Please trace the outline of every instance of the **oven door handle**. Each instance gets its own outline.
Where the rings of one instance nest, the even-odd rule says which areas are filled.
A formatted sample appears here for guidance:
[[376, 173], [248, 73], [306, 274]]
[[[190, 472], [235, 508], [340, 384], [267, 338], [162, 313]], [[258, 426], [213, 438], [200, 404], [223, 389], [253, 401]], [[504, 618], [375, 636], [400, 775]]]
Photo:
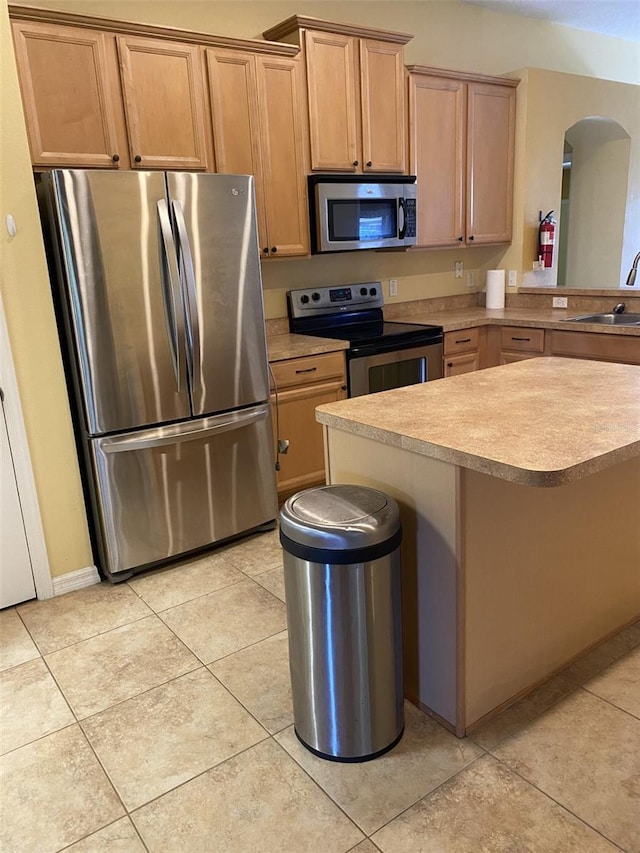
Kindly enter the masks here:
[[361, 357], [425, 347], [442, 344], [444, 335], [440, 333], [428, 339], [421, 339], [402, 342], [396, 342], [385, 344], [378, 342], [352, 346], [347, 351], [347, 357], [351, 359]]

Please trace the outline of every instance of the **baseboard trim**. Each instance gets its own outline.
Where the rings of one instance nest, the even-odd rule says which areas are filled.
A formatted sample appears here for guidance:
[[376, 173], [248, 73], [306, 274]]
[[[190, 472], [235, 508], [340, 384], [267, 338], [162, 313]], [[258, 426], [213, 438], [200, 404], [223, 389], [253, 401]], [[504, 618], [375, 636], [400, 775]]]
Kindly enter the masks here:
[[94, 565], [63, 574], [52, 578], [54, 597], [92, 585], [100, 582], [100, 577], [97, 569]]

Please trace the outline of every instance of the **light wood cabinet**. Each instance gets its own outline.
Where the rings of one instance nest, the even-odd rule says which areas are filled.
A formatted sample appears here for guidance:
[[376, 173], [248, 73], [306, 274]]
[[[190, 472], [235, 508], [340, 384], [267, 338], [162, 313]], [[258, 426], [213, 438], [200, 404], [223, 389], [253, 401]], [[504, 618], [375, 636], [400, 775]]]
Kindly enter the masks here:
[[481, 330], [476, 328], [444, 333], [444, 377], [459, 375], [480, 369], [481, 343]]
[[204, 106], [205, 94], [200, 47], [196, 45], [128, 36], [118, 36], [117, 40], [132, 167], [143, 169], [166, 169], [203, 170], [207, 169], [207, 141]]
[[540, 356], [544, 353], [545, 345], [545, 330], [538, 328], [505, 326], [500, 329], [501, 340], [500, 357], [499, 364], [505, 364]]
[[[271, 404], [275, 447], [279, 438], [289, 440], [288, 452], [279, 456], [280, 469], [277, 474], [279, 500], [301, 489], [324, 483], [325, 477], [323, 434], [322, 427], [315, 421], [315, 410], [317, 406], [346, 398], [346, 379], [344, 353], [338, 352], [286, 360], [270, 364], [276, 384], [272, 382]], [[276, 405], [275, 387], [278, 391]]]
[[300, 61], [284, 57], [255, 55], [245, 52], [210, 48], [206, 50], [217, 171], [224, 173], [247, 173], [255, 175], [259, 233], [262, 257], [304, 256], [309, 253], [304, 123], [305, 110], [302, 98]]
[[550, 339], [548, 350], [549, 354], [559, 356], [617, 362], [631, 364], [640, 364], [640, 337], [636, 336], [557, 330], [547, 332]]
[[512, 213], [515, 126], [515, 87], [518, 81], [502, 78], [477, 77], [438, 69], [409, 66], [409, 127], [410, 171], [417, 176], [418, 190], [417, 223], [417, 245], [426, 247], [437, 246], [470, 245], [510, 242], [512, 235]]
[[296, 15], [264, 33], [265, 39], [296, 39], [304, 46], [309, 112], [311, 170], [317, 171], [402, 173], [406, 170], [405, 109], [403, 47], [411, 39], [409, 35], [333, 23]]
[[99, 167], [116, 169], [129, 166], [114, 37], [94, 30], [33, 21], [13, 21], [12, 26], [18, 72], [32, 161], [34, 167]]

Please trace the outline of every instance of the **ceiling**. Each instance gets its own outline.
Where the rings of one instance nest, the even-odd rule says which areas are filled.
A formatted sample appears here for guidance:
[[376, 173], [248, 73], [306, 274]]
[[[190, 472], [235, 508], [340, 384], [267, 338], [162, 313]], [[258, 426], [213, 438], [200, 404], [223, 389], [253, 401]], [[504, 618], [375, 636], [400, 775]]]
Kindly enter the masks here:
[[499, 13], [519, 15], [536, 18], [580, 29], [640, 42], [640, 0], [464, 0]]

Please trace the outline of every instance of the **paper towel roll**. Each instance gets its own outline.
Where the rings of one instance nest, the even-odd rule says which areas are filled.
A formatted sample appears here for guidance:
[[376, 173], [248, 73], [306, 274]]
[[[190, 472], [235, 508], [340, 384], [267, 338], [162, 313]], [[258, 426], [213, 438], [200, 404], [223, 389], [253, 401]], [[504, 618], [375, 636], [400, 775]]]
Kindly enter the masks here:
[[500, 309], [504, 308], [505, 302], [505, 270], [487, 270], [486, 293], [486, 309]]

